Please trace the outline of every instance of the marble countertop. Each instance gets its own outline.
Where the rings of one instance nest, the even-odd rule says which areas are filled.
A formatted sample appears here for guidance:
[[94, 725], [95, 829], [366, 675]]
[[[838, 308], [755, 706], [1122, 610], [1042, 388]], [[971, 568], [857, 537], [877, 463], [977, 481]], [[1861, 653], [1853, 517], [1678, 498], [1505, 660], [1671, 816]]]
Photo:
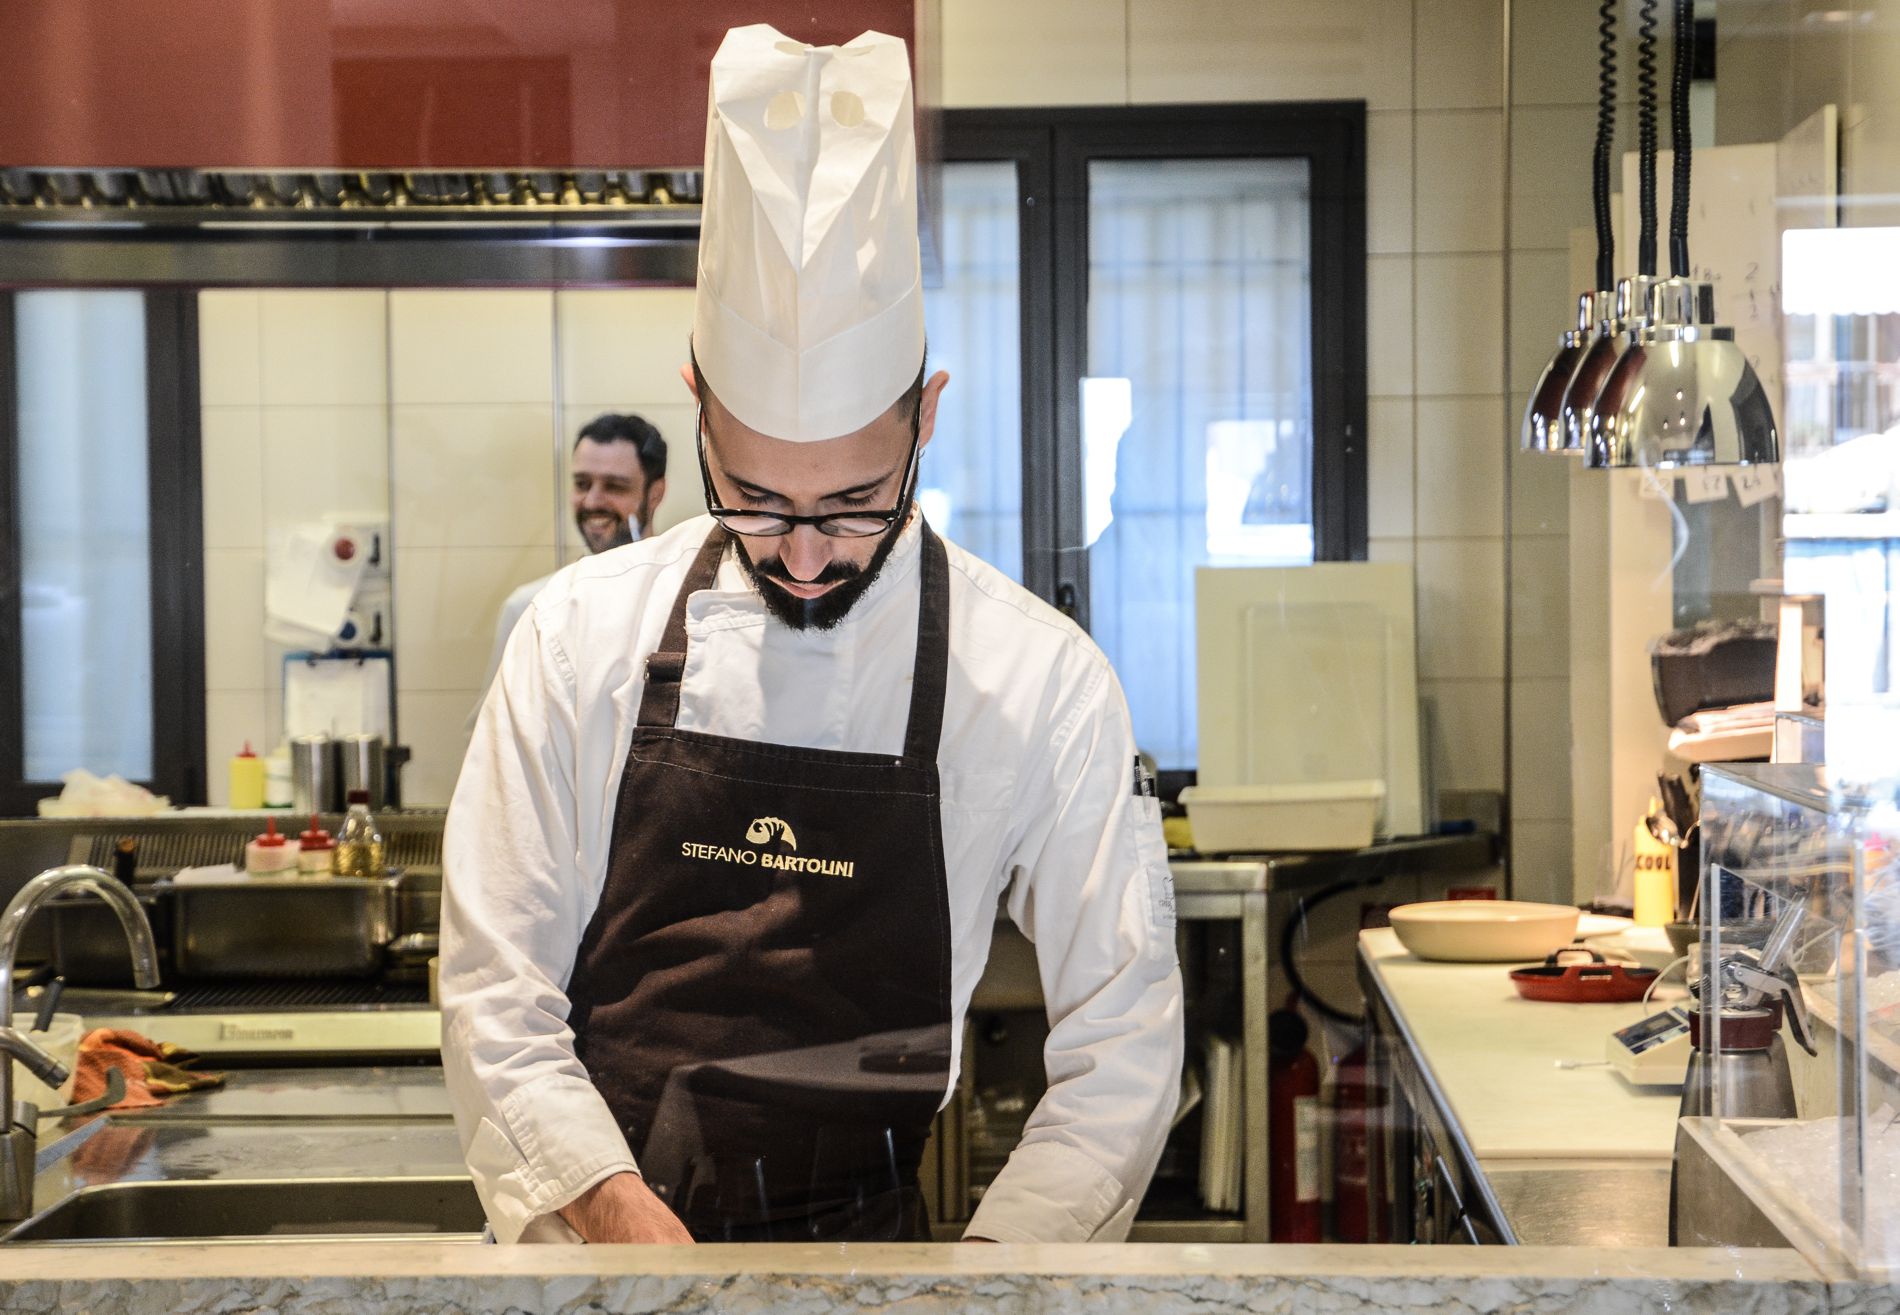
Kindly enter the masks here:
[[1875, 1315], [1900, 1310], [1900, 1292], [1823, 1284], [1793, 1253], [1565, 1249], [1123, 1244], [1090, 1246], [935, 1245], [622, 1247], [536, 1246], [490, 1247], [407, 1242], [113, 1249], [108, 1267], [99, 1251], [49, 1248], [10, 1254], [0, 1276], [0, 1308], [8, 1312], [164, 1315], [183, 1310], [265, 1309], [290, 1315], [324, 1315], [370, 1309], [395, 1315], [449, 1308], [471, 1315], [534, 1311], [801, 1312], [1059, 1312], [1091, 1315], [1382, 1310], [1645, 1312], [1799, 1315], [1849, 1309]]

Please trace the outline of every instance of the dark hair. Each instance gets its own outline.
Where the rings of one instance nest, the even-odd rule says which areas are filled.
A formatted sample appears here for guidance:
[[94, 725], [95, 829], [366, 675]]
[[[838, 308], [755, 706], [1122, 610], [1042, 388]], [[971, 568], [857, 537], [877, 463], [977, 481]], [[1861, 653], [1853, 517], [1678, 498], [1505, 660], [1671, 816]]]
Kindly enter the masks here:
[[667, 464], [667, 444], [655, 426], [636, 414], [622, 414], [608, 412], [595, 417], [580, 430], [576, 440], [576, 447], [582, 440], [600, 443], [625, 442], [634, 445], [648, 484], [665, 477]]
[[[913, 421], [918, 415], [928, 366], [927, 353], [922, 361], [915, 379], [892, 405], [906, 422]], [[696, 357], [689, 344], [689, 354], [696, 387], [702, 401], [712, 395]]]

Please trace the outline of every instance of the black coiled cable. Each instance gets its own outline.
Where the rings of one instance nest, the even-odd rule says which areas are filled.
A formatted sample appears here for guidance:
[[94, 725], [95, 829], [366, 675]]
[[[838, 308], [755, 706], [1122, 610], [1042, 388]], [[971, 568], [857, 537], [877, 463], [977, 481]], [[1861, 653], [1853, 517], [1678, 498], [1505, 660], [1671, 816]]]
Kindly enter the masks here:
[[1688, 247], [1692, 141], [1690, 94], [1695, 54], [1694, 0], [1676, 0], [1674, 20], [1674, 62], [1671, 103], [1672, 157], [1672, 189], [1669, 246], [1672, 275], [1681, 278], [1691, 277]]
[[1601, 0], [1599, 8], [1599, 94], [1596, 133], [1593, 155], [1593, 207], [1597, 247], [1595, 288], [1607, 290], [1614, 285], [1614, 242], [1610, 198], [1610, 167], [1612, 159], [1616, 102], [1616, 14], [1618, 0]]
[[1657, 199], [1656, 195], [1658, 152], [1657, 127], [1656, 30], [1656, 0], [1642, 0], [1640, 11], [1637, 84], [1638, 94], [1639, 202], [1638, 275], [1652, 276], [1656, 273], [1657, 247]]

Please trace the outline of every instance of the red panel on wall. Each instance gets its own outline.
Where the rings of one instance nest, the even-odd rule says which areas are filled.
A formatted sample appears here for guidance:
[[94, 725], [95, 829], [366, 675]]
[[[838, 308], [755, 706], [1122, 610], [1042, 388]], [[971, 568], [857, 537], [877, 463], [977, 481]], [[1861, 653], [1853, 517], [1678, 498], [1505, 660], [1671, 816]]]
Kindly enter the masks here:
[[0, 7], [0, 166], [39, 168], [407, 169], [694, 168], [702, 161], [708, 64], [730, 26], [764, 21], [803, 41], [842, 42], [869, 28], [913, 39], [913, 0], [564, 0], [542, 4], [516, 0], [6, 0]]

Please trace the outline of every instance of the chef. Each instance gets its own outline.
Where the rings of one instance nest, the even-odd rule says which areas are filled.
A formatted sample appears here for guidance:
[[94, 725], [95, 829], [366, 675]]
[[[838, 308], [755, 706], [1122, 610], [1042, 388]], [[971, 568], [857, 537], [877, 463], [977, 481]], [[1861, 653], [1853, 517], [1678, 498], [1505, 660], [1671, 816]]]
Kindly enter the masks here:
[[1183, 1029], [1172, 892], [1156, 802], [1139, 767], [1124, 695], [1104, 656], [1075, 625], [928, 526], [914, 496], [947, 375], [926, 375], [910, 69], [902, 41], [870, 32], [841, 47], [811, 47], [756, 25], [729, 32], [714, 59], [691, 365], [709, 515], [559, 572], [515, 627], [468, 752], [447, 820], [441, 982], [444, 1070], [469, 1166], [497, 1239], [608, 1242], [911, 1240], [929, 1237], [917, 1169], [932, 1119], [955, 1089], [964, 1019], [988, 953], [999, 902], [1034, 943], [1048, 1018], [1047, 1090], [964, 1234], [970, 1240], [1066, 1242], [1125, 1238], [1177, 1104]]

